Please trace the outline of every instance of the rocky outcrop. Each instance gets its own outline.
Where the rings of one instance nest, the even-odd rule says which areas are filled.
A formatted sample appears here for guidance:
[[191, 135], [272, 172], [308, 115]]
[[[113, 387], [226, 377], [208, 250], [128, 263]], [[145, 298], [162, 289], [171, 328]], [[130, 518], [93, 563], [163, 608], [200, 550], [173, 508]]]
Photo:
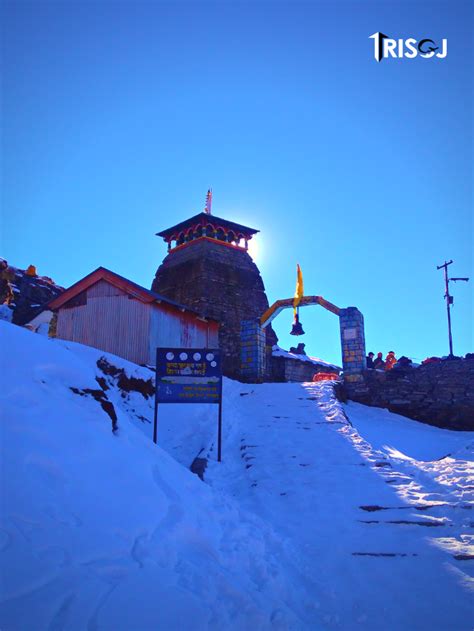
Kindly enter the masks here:
[[[219, 344], [222, 354], [224, 375], [239, 378], [241, 358], [241, 324], [243, 320], [261, 316], [269, 305], [264, 286], [259, 270], [246, 251], [206, 240], [198, 240], [167, 255], [157, 272], [151, 290], [207, 316], [220, 321]], [[270, 325], [266, 330], [267, 344], [270, 348], [278, 341]]]
[[363, 375], [363, 381], [355, 387], [351, 386], [350, 399], [369, 405], [386, 408], [391, 411], [419, 421], [441, 427], [458, 430], [474, 430], [474, 358], [464, 359], [445, 360], [413, 368], [395, 368], [389, 371], [366, 370]]
[[[122, 393], [138, 392], [146, 399], [154, 397], [155, 391], [155, 386], [152, 379], [146, 380], [129, 376], [123, 368], [118, 368], [112, 364], [111, 365], [105, 357], [101, 357], [97, 362], [97, 366], [104, 374], [113, 378], [117, 386], [121, 391]], [[101, 386], [105, 391], [107, 388], [106, 381], [99, 382]]]
[[13, 323], [23, 325], [28, 322], [40, 312], [45, 304], [63, 292], [64, 288], [56, 285], [52, 279], [46, 276], [40, 276], [36, 274], [36, 269], [31, 265], [26, 271], [9, 265], [7, 261], [0, 258], [0, 305], [4, 305], [11, 309]]

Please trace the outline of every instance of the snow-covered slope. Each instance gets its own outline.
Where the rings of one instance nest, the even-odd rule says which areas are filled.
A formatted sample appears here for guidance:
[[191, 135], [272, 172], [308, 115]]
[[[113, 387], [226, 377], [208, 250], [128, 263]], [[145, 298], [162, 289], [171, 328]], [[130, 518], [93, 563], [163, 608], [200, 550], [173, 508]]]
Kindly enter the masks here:
[[243, 511], [239, 505], [207, 486], [134, 427], [122, 409], [116, 406], [119, 432], [112, 434], [110, 419], [93, 398], [72, 393], [71, 388], [97, 390], [95, 361], [86, 361], [100, 354], [90, 349], [74, 353], [64, 345], [0, 321], [2, 440], [2, 507], [0, 538], [0, 566], [2, 570], [0, 625], [1, 630], [35, 631], [50, 629], [116, 630], [298, 627], [300, 618], [291, 605], [291, 567], [279, 537], [256, 516]]
[[[473, 433], [443, 430], [404, 419], [389, 412], [352, 403], [343, 406], [335, 400], [330, 384], [277, 384], [247, 385], [225, 380], [223, 464], [215, 462], [216, 409], [211, 406], [160, 406], [159, 448], [151, 444], [153, 399], [119, 388], [117, 375], [101, 372], [96, 363], [104, 354], [92, 348], [41, 337], [0, 321], [3, 366], [1, 391], [4, 507], [0, 535], [0, 566], [4, 569], [0, 621], [1, 630], [86, 629], [93, 631], [300, 629], [378, 629], [425, 631], [473, 629], [473, 511], [474, 499]], [[110, 419], [96, 400], [83, 392], [100, 386], [117, 413], [118, 432], [112, 433]], [[152, 377], [149, 371], [107, 354], [109, 362], [143, 384]], [[187, 469], [197, 454], [210, 457], [204, 484]]]

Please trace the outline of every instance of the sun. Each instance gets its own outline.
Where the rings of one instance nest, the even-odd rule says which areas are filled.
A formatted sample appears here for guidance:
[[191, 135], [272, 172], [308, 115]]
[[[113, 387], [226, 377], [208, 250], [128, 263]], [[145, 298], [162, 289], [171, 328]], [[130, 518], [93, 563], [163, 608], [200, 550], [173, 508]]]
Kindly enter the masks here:
[[257, 240], [253, 238], [248, 243], [248, 252], [249, 254], [256, 263], [261, 261], [262, 252], [261, 243]]

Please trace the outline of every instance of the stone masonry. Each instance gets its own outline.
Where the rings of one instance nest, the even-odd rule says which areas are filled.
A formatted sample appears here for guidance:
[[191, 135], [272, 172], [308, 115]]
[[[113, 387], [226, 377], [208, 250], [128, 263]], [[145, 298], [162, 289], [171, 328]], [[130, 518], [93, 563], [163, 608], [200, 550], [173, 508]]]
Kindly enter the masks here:
[[240, 378], [244, 381], [256, 382], [264, 380], [266, 372], [266, 338], [265, 331], [260, 325], [260, 319], [256, 318], [252, 320], [243, 320], [241, 328], [241, 359]]
[[[180, 248], [171, 251], [165, 258], [158, 270], [152, 285], [152, 290], [220, 322], [219, 341], [223, 359], [223, 371], [226, 376], [236, 378], [240, 377], [241, 361], [241, 321], [259, 318], [269, 306], [263, 282], [257, 267], [247, 252], [215, 241], [203, 240], [196, 240]], [[277, 338], [272, 328], [268, 326], [265, 333], [267, 347], [276, 344]]]
[[291, 382], [306, 382], [311, 381], [316, 373], [339, 373], [338, 369], [328, 365], [322, 364], [316, 364], [310, 360], [306, 361], [299, 359], [292, 359], [285, 357], [272, 356], [272, 381]]
[[367, 370], [363, 372], [363, 380], [352, 386], [348, 393], [351, 399], [367, 405], [387, 408], [391, 411], [425, 423], [456, 430], [474, 430], [474, 359], [454, 359], [412, 368], [395, 368], [389, 371]]
[[363, 379], [362, 375], [362, 371], [366, 369], [366, 355], [365, 344], [364, 321], [362, 313], [356, 307], [350, 307], [340, 310], [339, 316], [340, 320], [340, 327], [343, 369], [344, 373], [344, 381], [349, 391], [354, 386]]

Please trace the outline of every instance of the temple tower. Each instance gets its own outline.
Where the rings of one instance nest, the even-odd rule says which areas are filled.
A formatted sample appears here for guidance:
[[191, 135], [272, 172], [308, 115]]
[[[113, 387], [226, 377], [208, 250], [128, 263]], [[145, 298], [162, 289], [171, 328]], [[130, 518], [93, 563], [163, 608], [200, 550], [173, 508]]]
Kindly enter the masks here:
[[[158, 233], [168, 245], [168, 253], [158, 269], [152, 285], [152, 290], [202, 314], [220, 321], [219, 342], [223, 357], [223, 373], [230, 377], [239, 378], [241, 371], [241, 321], [260, 317], [269, 305], [261, 275], [256, 265], [248, 253], [248, 242], [259, 231], [210, 214], [210, 194], [209, 192], [205, 211]], [[269, 352], [278, 339], [269, 326], [266, 331], [266, 342]]]

